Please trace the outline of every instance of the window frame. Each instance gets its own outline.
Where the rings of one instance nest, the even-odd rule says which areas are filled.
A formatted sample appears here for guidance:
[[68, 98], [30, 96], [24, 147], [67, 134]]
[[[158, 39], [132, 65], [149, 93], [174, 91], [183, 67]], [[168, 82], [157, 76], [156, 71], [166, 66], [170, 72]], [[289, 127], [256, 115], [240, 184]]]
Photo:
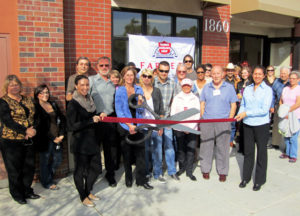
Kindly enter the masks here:
[[[201, 65], [202, 55], [202, 48], [203, 26], [203, 16], [198, 16], [176, 13], [164, 12], [148, 10], [133, 9], [127, 8], [112, 7], [111, 12], [111, 21], [112, 19], [111, 26], [111, 53], [112, 59], [114, 55], [113, 48], [114, 39], [115, 40], [123, 40], [128, 41], [128, 37], [126, 36], [114, 36], [113, 27], [114, 20], [113, 17], [113, 13], [117, 11], [118, 12], [127, 12], [140, 13], [142, 18], [141, 23], [142, 27], [141, 31], [141, 35], [147, 36], [147, 14], [159, 15], [170, 16], [171, 18], [171, 33], [170, 37], [178, 37], [180, 36], [176, 36], [176, 18], [189, 18], [196, 19], [197, 21], [198, 26], [197, 33], [197, 38], [195, 38], [195, 51], [194, 56], [197, 56], [197, 61], [194, 62], [194, 67], [195, 67], [200, 63]], [[124, 62], [125, 65], [128, 62]], [[127, 55], [128, 57], [128, 52]]]

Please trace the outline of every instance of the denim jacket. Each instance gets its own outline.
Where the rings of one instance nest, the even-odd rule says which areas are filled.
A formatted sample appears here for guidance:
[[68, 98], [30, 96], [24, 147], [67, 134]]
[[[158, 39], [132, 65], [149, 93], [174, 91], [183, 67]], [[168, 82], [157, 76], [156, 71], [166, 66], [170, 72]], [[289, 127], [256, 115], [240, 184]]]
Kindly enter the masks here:
[[[121, 86], [117, 88], [115, 96], [115, 109], [117, 116], [117, 117], [124, 118], [132, 118], [132, 116], [129, 108], [127, 91], [125, 86]], [[144, 108], [140, 108], [136, 109], [136, 118], [142, 118], [144, 110]], [[135, 93], [144, 95], [142, 88], [140, 86], [134, 85]], [[122, 123], [119, 124], [124, 128], [124, 129], [128, 131], [129, 129], [129, 128], [126, 124]]]

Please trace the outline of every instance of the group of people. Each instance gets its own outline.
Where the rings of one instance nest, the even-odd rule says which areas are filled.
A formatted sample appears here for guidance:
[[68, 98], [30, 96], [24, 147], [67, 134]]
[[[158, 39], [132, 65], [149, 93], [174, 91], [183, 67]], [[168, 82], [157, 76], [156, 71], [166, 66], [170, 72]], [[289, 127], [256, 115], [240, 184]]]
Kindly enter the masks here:
[[[267, 148], [269, 137], [270, 120], [274, 115], [273, 128], [273, 136], [279, 136], [276, 127], [283, 134], [286, 150], [279, 158], [288, 158], [291, 163], [297, 160], [298, 137], [300, 129], [300, 73], [294, 71], [290, 73], [288, 68], [281, 68], [279, 79], [274, 76], [274, 66], [268, 66], [266, 71], [262, 66], [251, 67], [247, 65], [237, 66], [229, 63], [225, 68], [209, 64], [199, 65], [194, 69], [194, 61], [191, 55], [186, 55], [181, 63], [177, 64], [175, 76], [170, 74], [170, 63], [162, 60], [154, 71], [147, 69], [141, 71], [131, 62], [119, 72], [111, 69], [111, 60], [107, 57], [101, 57], [96, 61], [97, 75], [87, 76], [91, 65], [87, 57], [78, 57], [76, 64], [76, 73], [68, 78], [66, 95], [67, 105], [66, 118], [61, 112], [58, 105], [51, 99], [49, 86], [42, 84], [34, 90], [34, 100], [21, 94], [22, 84], [15, 75], [8, 75], [4, 85], [4, 95], [0, 100], [1, 131], [1, 149], [8, 175], [10, 192], [14, 200], [21, 204], [25, 204], [27, 198], [36, 199], [40, 197], [32, 191], [31, 184], [33, 179], [35, 163], [34, 159], [35, 151], [40, 153], [40, 181], [44, 187], [53, 190], [59, 189], [53, 179], [56, 169], [62, 161], [62, 142], [66, 136], [75, 161], [74, 181], [82, 202], [86, 206], [92, 207], [99, 198], [92, 193], [93, 186], [98, 176], [102, 172], [100, 143], [104, 151], [105, 177], [110, 187], [116, 187], [115, 171], [119, 168], [122, 154], [125, 173], [125, 184], [129, 189], [133, 184], [132, 164], [136, 166], [136, 185], [148, 190], [154, 189], [149, 179], [153, 176], [154, 182], [167, 183], [163, 169], [163, 157], [165, 162], [168, 176], [175, 181], [180, 181], [180, 176], [184, 173], [193, 181], [197, 180], [193, 173], [194, 162], [199, 158], [203, 178], [209, 180], [214, 156], [216, 160], [216, 167], [220, 182], [225, 182], [228, 176], [230, 146], [235, 147], [236, 131], [239, 131], [238, 151], [244, 155], [243, 175], [239, 187], [245, 188], [251, 178], [255, 160], [255, 144], [257, 148], [257, 159], [253, 190], [257, 192], [266, 181], [267, 171]], [[173, 129], [166, 127], [155, 130], [145, 142], [135, 145], [127, 140], [142, 140], [147, 131], [136, 130], [139, 124], [131, 123], [110, 123], [101, 121], [108, 117], [151, 119], [157, 118], [150, 111], [140, 106], [134, 108], [129, 105], [132, 103], [138, 105], [145, 103], [161, 118], [167, 118], [192, 108], [198, 109], [199, 113], [192, 116], [186, 120], [217, 120], [209, 123], [184, 123], [183, 125], [193, 130], [201, 130], [200, 136], [190, 132]], [[136, 94], [132, 101], [127, 100]], [[199, 154], [196, 147], [200, 147]], [[175, 166], [178, 161], [178, 170]]]

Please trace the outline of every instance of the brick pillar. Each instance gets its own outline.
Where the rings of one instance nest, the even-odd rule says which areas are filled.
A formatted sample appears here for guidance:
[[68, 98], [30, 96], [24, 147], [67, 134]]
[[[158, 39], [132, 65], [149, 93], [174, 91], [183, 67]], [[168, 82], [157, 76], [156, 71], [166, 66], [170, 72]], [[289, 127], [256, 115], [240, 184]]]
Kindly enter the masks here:
[[[66, 77], [75, 73], [75, 62], [78, 57], [85, 56], [89, 58], [92, 63], [93, 63], [101, 56], [105, 55], [111, 58], [111, 0], [64, 0], [64, 21], [65, 43], [66, 74]], [[96, 73], [95, 69], [91, 68], [90, 74]]]
[[[40, 84], [45, 83], [50, 87], [51, 94], [63, 110], [65, 106], [65, 71], [64, 48], [63, 4], [63, 0], [18, 0], [19, 49], [20, 65], [20, 71], [19, 75], [24, 85], [24, 93], [28, 95], [33, 95], [33, 89]], [[68, 173], [68, 161], [67, 146], [64, 147], [63, 162], [57, 172], [59, 175]]]
[[230, 32], [230, 8], [229, 4], [224, 6], [215, 6], [209, 7], [204, 9], [203, 14], [203, 29], [202, 52], [202, 64], [209, 63], [213, 65], [227, 66], [226, 65], [229, 61], [229, 54]]

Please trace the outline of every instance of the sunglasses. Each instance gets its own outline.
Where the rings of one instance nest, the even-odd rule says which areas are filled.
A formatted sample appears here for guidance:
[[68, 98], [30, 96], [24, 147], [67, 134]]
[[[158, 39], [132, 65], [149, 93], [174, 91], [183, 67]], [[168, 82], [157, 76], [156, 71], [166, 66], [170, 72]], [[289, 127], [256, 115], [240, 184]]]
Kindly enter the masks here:
[[109, 64], [100, 64], [97, 66], [102, 67], [109, 67]]
[[152, 79], [152, 75], [147, 75], [143, 74], [142, 77], [145, 78]]
[[163, 70], [159, 69], [160, 72], [163, 73], [169, 73], [169, 70]]
[[197, 74], [205, 74], [205, 72], [204, 71], [200, 72], [196, 71]]
[[193, 63], [193, 61], [191, 60], [186, 60], [183, 62], [188, 63]]
[[205, 71], [211, 71], [211, 69], [205, 69]]
[[266, 70], [269, 71], [274, 71], [274, 69], [268, 69], [270, 70]]

